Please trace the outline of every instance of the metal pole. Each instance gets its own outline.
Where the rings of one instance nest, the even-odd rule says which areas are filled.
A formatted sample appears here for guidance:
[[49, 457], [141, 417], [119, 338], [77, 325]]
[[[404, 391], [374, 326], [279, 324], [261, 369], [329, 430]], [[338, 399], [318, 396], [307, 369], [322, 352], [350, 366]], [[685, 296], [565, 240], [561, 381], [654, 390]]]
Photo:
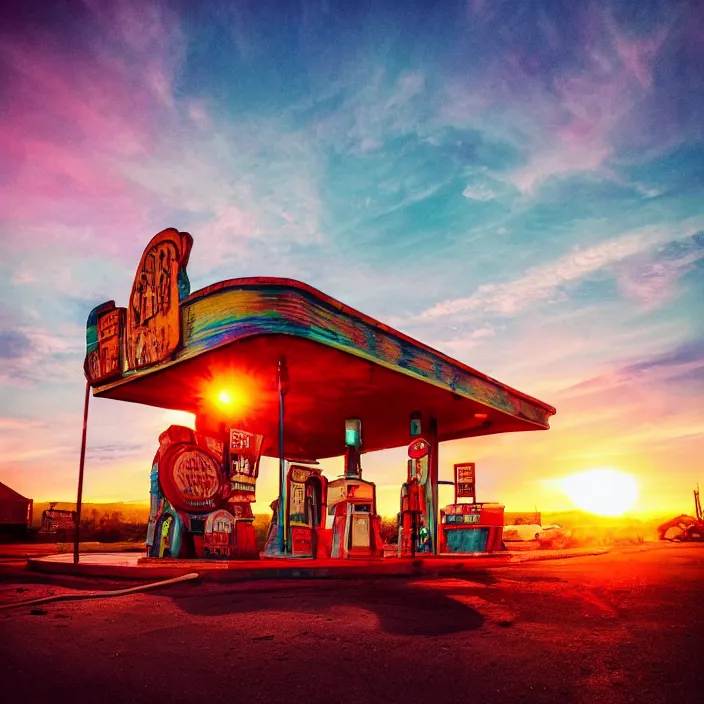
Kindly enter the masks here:
[[279, 499], [277, 520], [278, 526], [278, 547], [281, 554], [286, 554], [285, 508], [285, 464], [284, 441], [284, 421], [285, 403], [284, 399], [287, 391], [287, 371], [285, 358], [281, 358], [278, 364], [279, 417]]
[[83, 483], [87, 434], [88, 414], [90, 395], [90, 384], [87, 380], [85, 390], [84, 407], [82, 437], [79, 466], [79, 472], [75, 518], [75, 533], [73, 559], [73, 563], [77, 564], [79, 559], [80, 526], [82, 502]]
[[432, 554], [438, 554], [438, 524], [439, 502], [439, 490], [438, 486], [439, 476], [439, 446], [437, 420], [431, 416], [429, 425], [430, 435], [429, 481], [430, 487], [430, 500], [431, 506], [428, 511], [431, 549]]

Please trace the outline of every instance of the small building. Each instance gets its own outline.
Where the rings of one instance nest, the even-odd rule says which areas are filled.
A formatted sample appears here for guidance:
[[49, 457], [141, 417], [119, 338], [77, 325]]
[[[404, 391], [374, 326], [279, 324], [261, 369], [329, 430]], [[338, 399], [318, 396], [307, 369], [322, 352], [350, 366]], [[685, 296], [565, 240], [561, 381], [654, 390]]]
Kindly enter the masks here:
[[7, 533], [25, 532], [28, 531], [32, 521], [33, 505], [33, 500], [25, 497], [4, 484], [0, 482], [0, 532]]

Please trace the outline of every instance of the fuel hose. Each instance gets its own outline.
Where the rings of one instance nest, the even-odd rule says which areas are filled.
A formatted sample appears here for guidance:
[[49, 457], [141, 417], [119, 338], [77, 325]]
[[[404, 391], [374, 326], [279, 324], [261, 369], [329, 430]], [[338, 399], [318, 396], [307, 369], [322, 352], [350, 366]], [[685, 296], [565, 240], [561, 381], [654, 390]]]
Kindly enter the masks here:
[[178, 583], [194, 580], [199, 577], [199, 573], [189, 573], [174, 578], [117, 590], [97, 592], [93, 592], [82, 594], [66, 594], [56, 595], [25, 601], [8, 604], [0, 605], [0, 610], [19, 607], [31, 606], [62, 601], [70, 601], [116, 597], [142, 592]]

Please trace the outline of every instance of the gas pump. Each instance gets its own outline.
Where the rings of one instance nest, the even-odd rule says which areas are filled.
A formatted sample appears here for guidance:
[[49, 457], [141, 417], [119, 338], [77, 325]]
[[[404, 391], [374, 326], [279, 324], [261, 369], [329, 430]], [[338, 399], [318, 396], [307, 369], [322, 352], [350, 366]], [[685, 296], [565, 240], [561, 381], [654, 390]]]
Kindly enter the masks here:
[[376, 513], [376, 485], [362, 479], [361, 457], [362, 441], [360, 419], [347, 419], [345, 427], [345, 473], [343, 477], [328, 483], [326, 527], [331, 531], [331, 558], [373, 557], [382, 555], [381, 524], [380, 518]]
[[287, 490], [288, 508], [286, 514], [288, 521], [287, 531], [291, 557], [313, 557], [324, 556], [325, 539], [321, 534], [324, 511], [327, 482], [320, 469], [314, 466], [306, 466], [299, 464], [291, 464], [287, 474], [288, 492]]
[[324, 521], [328, 483], [316, 462], [304, 463], [286, 461], [286, 509], [283, 513], [285, 522], [284, 532], [287, 537], [286, 543], [287, 549], [285, 555], [281, 555], [278, 545], [278, 498], [271, 504], [272, 519], [264, 552], [264, 557], [281, 557], [286, 556], [306, 558], [328, 557], [330, 552], [329, 537], [326, 533]]
[[[374, 484], [362, 479], [361, 459], [362, 441], [360, 419], [346, 420], [345, 431], [345, 472], [342, 478], [328, 482], [314, 462], [286, 462], [284, 511], [279, 512], [278, 498], [271, 504], [272, 519], [263, 556], [269, 558], [294, 557], [323, 558], [327, 557], [340, 558], [382, 556], [381, 519], [376, 513], [376, 490]], [[279, 515], [283, 515], [286, 549], [282, 553], [278, 540]]]
[[398, 547], [399, 556], [408, 555], [415, 556], [418, 545], [418, 541], [423, 512], [421, 508], [422, 495], [420, 485], [416, 477], [411, 475], [411, 460], [409, 460], [409, 477], [407, 482], [402, 485], [401, 494], [401, 504], [398, 519], [399, 532]]
[[398, 518], [399, 531], [398, 546], [398, 556], [410, 555], [415, 558], [416, 552], [431, 552], [430, 537], [426, 520], [428, 513], [426, 488], [429, 484], [430, 458], [430, 443], [421, 436], [421, 423], [420, 414], [413, 413], [410, 420], [411, 441], [408, 447], [407, 481], [402, 485], [400, 512]]

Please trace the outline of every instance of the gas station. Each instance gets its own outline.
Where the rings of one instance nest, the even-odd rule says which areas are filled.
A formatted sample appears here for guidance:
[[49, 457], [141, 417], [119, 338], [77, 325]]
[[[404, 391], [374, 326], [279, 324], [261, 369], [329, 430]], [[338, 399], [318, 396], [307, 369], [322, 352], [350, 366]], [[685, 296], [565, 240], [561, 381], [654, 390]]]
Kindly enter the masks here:
[[[160, 435], [151, 470], [151, 503], [145, 564], [168, 559], [251, 561], [383, 559], [374, 477], [363, 477], [364, 453], [408, 446], [407, 480], [400, 485], [398, 558], [488, 553], [501, 549], [502, 504], [476, 503], [474, 466], [455, 466], [455, 503], [439, 511], [438, 443], [492, 434], [547, 429], [555, 408], [501, 383], [361, 313], [303, 283], [289, 279], [264, 277], [229, 279], [191, 293], [187, 267], [193, 241], [189, 234], [168, 228], [152, 238], [142, 255], [126, 308], [109, 301], [92, 310], [87, 325], [85, 424], [79, 483], [79, 512], [85, 455], [85, 435], [90, 395], [195, 414], [195, 429], [172, 425]], [[279, 459], [279, 487], [265, 548], [259, 555], [254, 538], [252, 511], [261, 456]], [[344, 474], [339, 477], [325, 477], [323, 461], [344, 455]]]

